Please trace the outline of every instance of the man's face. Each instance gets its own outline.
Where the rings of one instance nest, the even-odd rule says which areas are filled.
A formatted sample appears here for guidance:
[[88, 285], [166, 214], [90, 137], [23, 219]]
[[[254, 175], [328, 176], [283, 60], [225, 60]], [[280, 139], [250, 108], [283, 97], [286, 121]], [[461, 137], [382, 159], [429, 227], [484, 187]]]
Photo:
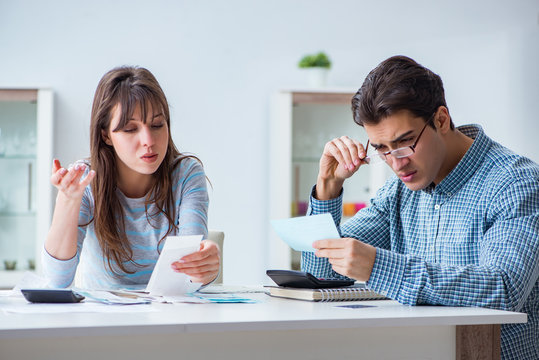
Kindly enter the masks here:
[[[427, 126], [416, 145], [415, 153], [405, 158], [394, 158], [391, 154], [387, 156], [386, 162], [409, 189], [414, 191], [424, 189], [432, 183], [439, 183], [438, 175], [444, 160], [446, 151], [445, 144], [439, 133], [430, 126]], [[370, 147], [381, 153], [413, 145], [425, 125], [425, 120], [415, 116], [407, 110], [402, 110], [384, 119], [376, 125], [368, 125], [364, 126], [370, 141]]]

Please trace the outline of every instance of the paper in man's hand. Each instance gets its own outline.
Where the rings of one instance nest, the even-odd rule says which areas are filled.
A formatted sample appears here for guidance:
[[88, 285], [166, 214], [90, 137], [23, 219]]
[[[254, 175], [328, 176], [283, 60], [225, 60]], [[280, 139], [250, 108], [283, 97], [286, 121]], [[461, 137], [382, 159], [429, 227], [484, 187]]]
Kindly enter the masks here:
[[270, 221], [273, 227], [280, 238], [296, 251], [306, 251], [313, 252], [316, 250], [312, 247], [312, 243], [317, 240], [341, 238], [339, 234], [332, 217], [329, 213], [324, 214], [276, 220]]

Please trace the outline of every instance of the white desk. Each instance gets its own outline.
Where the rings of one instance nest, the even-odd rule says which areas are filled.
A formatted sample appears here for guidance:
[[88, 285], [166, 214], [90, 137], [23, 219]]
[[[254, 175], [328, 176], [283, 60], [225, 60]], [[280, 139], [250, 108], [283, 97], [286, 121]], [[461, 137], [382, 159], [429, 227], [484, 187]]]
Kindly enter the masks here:
[[[432, 307], [428, 306], [407, 307], [392, 301], [371, 301], [336, 303], [318, 303], [272, 298], [263, 294], [243, 294], [247, 297], [261, 299], [259, 304], [152, 304], [159, 312], [137, 313], [4, 314], [0, 310], [0, 359], [99, 359], [143, 359], [147, 360], [168, 359], [340, 359], [454, 359], [465, 351], [474, 351], [492, 358], [489, 351], [499, 340], [499, 324], [526, 322], [526, 314], [477, 308]], [[339, 308], [334, 306], [346, 304], [374, 305], [374, 307], [355, 309]], [[10, 300], [0, 297], [0, 307]], [[459, 336], [465, 341], [456, 341]]]

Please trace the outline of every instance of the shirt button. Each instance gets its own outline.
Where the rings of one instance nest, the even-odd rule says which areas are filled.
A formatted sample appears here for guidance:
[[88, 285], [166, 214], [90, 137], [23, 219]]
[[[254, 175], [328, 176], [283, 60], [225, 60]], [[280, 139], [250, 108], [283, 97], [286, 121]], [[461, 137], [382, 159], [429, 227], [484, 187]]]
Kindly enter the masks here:
[[452, 194], [453, 193], [449, 192], [448, 191], [447, 196], [451, 196]]
[[434, 207], [435, 210], [439, 210], [440, 209], [440, 205], [438, 204], [437, 203]]

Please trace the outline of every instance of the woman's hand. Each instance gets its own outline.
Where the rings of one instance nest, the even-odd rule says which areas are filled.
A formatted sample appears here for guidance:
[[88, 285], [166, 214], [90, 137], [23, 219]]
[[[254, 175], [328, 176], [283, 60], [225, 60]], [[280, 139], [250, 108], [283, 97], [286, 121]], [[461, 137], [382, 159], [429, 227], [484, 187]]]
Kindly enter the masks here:
[[72, 167], [68, 169], [62, 167], [59, 160], [54, 159], [52, 169], [51, 184], [57, 188], [60, 194], [63, 194], [66, 199], [73, 200], [78, 200], [82, 198], [85, 189], [95, 177], [95, 171], [91, 170], [85, 178], [80, 181], [87, 167], [85, 164], [76, 164]]
[[58, 159], [54, 159], [52, 167], [51, 184], [57, 188], [58, 192], [51, 226], [45, 242], [45, 249], [50, 255], [58, 259], [63, 260], [71, 259], [77, 252], [77, 242], [78, 220], [84, 190], [95, 177], [95, 171], [90, 171], [86, 177], [81, 182], [81, 178], [86, 170], [86, 165], [82, 164], [77, 164], [68, 170], [62, 167]]
[[178, 261], [174, 262], [171, 266], [174, 271], [186, 274], [186, 275], [190, 276], [192, 282], [196, 282], [204, 284], [207, 284], [214, 280], [219, 274], [220, 260], [220, 251], [217, 244], [209, 240], [203, 240], [199, 251], [185, 256]]

